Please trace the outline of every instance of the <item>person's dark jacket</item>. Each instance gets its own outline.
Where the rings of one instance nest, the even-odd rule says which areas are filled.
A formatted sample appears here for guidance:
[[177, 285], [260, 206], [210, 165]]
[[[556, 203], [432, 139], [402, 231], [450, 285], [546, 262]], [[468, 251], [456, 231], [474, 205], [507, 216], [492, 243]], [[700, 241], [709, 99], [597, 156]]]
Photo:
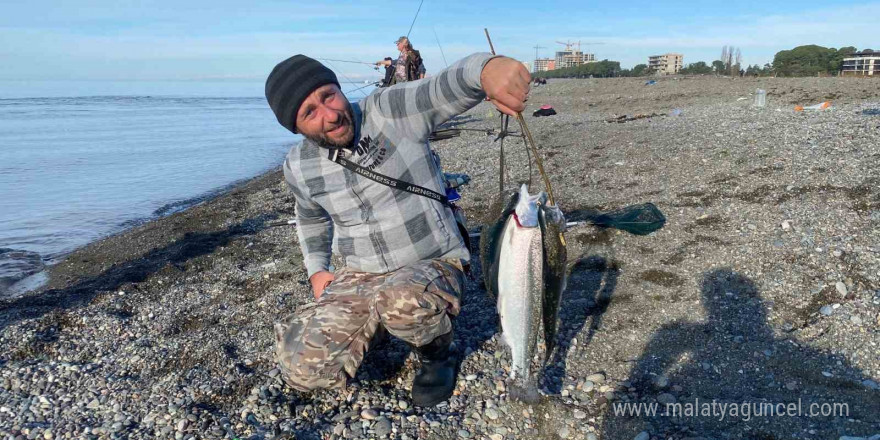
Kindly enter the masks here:
[[418, 50], [413, 50], [408, 53], [406, 63], [406, 71], [407, 81], [411, 81], [415, 80], [420, 79], [420, 74], [424, 72], [423, 60]]

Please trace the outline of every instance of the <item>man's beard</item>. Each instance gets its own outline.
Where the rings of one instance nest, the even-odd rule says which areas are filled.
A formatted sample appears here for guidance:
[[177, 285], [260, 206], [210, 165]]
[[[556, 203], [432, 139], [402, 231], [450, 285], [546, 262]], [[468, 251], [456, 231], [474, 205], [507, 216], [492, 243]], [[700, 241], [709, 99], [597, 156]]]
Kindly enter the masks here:
[[341, 139], [335, 140], [331, 139], [323, 132], [316, 136], [308, 136], [304, 134], [304, 136], [317, 144], [321, 147], [328, 148], [340, 148], [349, 147], [353, 141], [354, 133], [353, 116], [350, 104], [347, 109], [341, 114], [339, 123], [336, 128], [343, 126], [348, 126], [348, 134]]

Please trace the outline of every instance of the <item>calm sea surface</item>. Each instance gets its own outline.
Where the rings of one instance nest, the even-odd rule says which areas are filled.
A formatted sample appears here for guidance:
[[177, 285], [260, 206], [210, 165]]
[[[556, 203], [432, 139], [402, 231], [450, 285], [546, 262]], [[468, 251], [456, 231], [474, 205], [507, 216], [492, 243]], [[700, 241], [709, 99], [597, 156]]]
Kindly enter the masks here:
[[43, 82], [35, 83], [0, 81], [0, 247], [39, 253], [45, 262], [56, 259], [83, 245], [141, 221], [185, 207], [187, 202], [276, 167], [297, 138], [278, 124], [262, 95], [262, 83], [226, 82], [205, 83], [191, 82]]

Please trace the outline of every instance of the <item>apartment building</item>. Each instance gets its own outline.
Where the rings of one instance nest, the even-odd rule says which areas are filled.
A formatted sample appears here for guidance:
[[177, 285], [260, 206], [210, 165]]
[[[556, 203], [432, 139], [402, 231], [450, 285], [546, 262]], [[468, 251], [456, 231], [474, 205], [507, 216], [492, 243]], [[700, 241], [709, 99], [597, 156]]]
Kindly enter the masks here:
[[556, 60], [547, 58], [542, 59], [536, 59], [534, 65], [535, 69], [534, 72], [538, 72], [554, 70], [556, 69]]
[[649, 57], [648, 64], [649, 69], [660, 75], [671, 75], [679, 73], [683, 66], [683, 55], [675, 53], [667, 53], [667, 54], [651, 56]]
[[555, 59], [555, 65], [557, 69], [571, 67], [591, 62], [595, 62], [595, 55], [590, 53], [584, 53], [577, 49], [566, 48], [568, 49], [556, 52]]
[[841, 69], [841, 76], [868, 76], [880, 78], [880, 51], [874, 51], [870, 49], [865, 50], [851, 54], [850, 57], [844, 58]]

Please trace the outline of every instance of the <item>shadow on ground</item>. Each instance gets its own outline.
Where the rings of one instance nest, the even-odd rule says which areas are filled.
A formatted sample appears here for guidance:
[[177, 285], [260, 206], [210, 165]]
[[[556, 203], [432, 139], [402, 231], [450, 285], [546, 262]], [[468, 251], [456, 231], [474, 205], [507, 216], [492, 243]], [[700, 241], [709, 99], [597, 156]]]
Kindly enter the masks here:
[[[837, 438], [843, 435], [871, 435], [877, 433], [880, 420], [880, 392], [862, 384], [863, 375], [843, 358], [816, 351], [790, 340], [776, 337], [766, 322], [766, 308], [756, 284], [750, 279], [728, 268], [705, 272], [701, 282], [701, 295], [707, 318], [702, 321], [675, 322], [663, 326], [653, 337], [632, 369], [628, 380], [636, 392], [629, 394], [631, 402], [650, 404], [659, 402], [656, 416], [620, 414], [622, 406], [611, 404], [607, 409], [601, 439], [630, 439], [643, 431], [659, 438], [682, 438], [693, 437], [773, 439], [792, 438]], [[771, 416], [768, 407], [760, 405], [797, 404], [801, 415]], [[703, 413], [714, 402], [728, 404], [723, 420], [720, 405], [715, 407], [715, 413]], [[826, 416], [821, 413], [835, 411], [845, 414]], [[690, 415], [684, 412], [690, 407], [698, 412]], [[679, 408], [679, 417], [670, 413]], [[809, 416], [814, 410], [819, 411], [818, 416]]]

